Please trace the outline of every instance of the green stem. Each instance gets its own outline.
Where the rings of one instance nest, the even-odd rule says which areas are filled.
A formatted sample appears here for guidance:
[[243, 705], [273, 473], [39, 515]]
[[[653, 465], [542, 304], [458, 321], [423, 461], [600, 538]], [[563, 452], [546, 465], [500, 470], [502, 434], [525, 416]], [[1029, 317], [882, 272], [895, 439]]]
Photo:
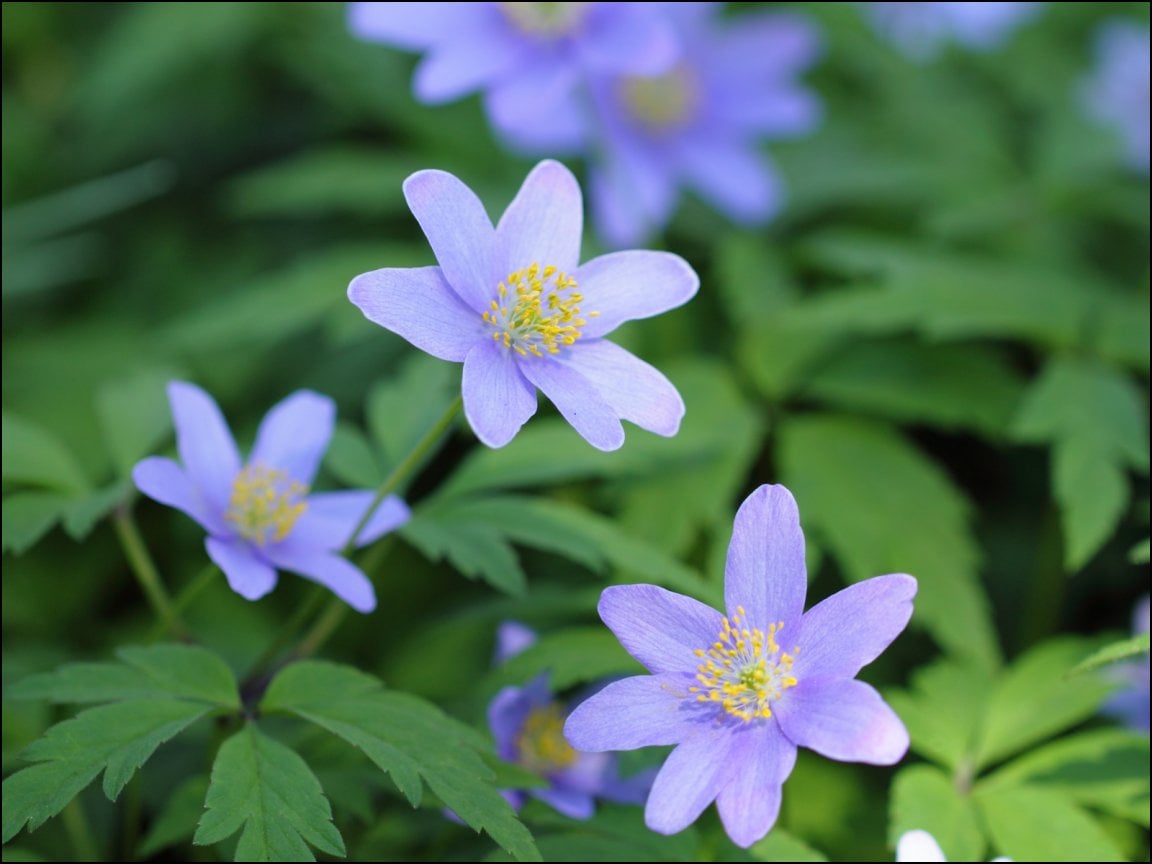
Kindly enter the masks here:
[[73, 798], [65, 807], [62, 814], [62, 818], [73, 847], [76, 861], [99, 861], [101, 857], [93, 835], [86, 815], [78, 798]]
[[178, 639], [188, 639], [189, 632], [165, 589], [133, 517], [125, 507], [116, 509], [112, 522], [129, 564], [154, 611], [170, 635]]

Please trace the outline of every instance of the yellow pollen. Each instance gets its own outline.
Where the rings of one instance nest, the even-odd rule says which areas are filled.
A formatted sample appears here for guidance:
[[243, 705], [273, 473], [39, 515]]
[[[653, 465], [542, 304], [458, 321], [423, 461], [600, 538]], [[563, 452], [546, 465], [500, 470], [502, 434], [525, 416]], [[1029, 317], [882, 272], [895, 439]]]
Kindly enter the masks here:
[[535, 773], [546, 775], [571, 765], [577, 760], [577, 754], [562, 734], [565, 718], [556, 702], [544, 706], [533, 709], [525, 721], [516, 739], [519, 764]]
[[661, 132], [682, 126], [694, 116], [699, 102], [699, 87], [693, 74], [685, 66], [679, 66], [664, 74], [652, 77], [634, 77], [625, 79], [620, 86], [620, 97], [629, 114], [643, 126], [654, 132]]
[[577, 281], [551, 265], [541, 268], [537, 262], [512, 273], [497, 286], [498, 299], [490, 302], [489, 309], [482, 312], [482, 319], [492, 327], [493, 340], [525, 357], [560, 353], [563, 347], [575, 344], [589, 318], [600, 314], [596, 311], [584, 313], [579, 305], [585, 299], [577, 290]]
[[770, 625], [767, 631], [747, 627], [744, 608], [739, 606], [736, 613], [723, 619], [719, 640], [706, 649], [695, 649], [695, 655], [703, 661], [697, 668], [696, 679], [700, 685], [688, 688], [699, 703], [717, 703], [724, 713], [746, 722], [772, 717], [771, 703], [782, 695], [784, 690], [796, 686], [797, 680], [791, 673], [795, 658], [794, 654], [782, 653], [776, 638], [784, 626], [782, 621]]
[[502, 2], [497, 4], [500, 11], [511, 24], [526, 35], [544, 40], [558, 39], [579, 29], [591, 5], [589, 2]]
[[297, 521], [307, 508], [306, 497], [309, 489], [306, 485], [290, 479], [285, 472], [260, 465], [247, 465], [237, 474], [233, 482], [230, 505], [224, 516], [242, 537], [261, 546], [269, 542], [279, 542], [287, 537]]

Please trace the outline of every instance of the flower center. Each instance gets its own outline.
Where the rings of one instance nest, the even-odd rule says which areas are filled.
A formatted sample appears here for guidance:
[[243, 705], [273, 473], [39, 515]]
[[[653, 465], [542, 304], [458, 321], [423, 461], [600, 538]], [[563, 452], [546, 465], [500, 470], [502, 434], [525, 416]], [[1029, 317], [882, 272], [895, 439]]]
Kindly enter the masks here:
[[497, 4], [501, 12], [512, 25], [525, 34], [545, 40], [557, 39], [577, 29], [582, 22], [592, 3], [587, 2], [502, 2]]
[[662, 75], [651, 77], [633, 77], [624, 79], [620, 86], [620, 96], [629, 115], [652, 132], [662, 132], [684, 125], [694, 116], [699, 102], [699, 87], [695, 77], [687, 67], [681, 65]]
[[242, 537], [263, 547], [270, 540], [278, 542], [286, 538], [299, 518], [307, 508], [306, 498], [308, 486], [292, 479], [283, 471], [268, 468], [261, 465], [247, 465], [237, 474], [233, 482], [230, 505], [224, 516]]
[[[540, 357], [545, 353], [558, 354], [563, 346], [573, 345], [581, 335], [581, 330], [587, 323], [578, 304], [583, 301], [583, 296], [576, 291], [577, 281], [550, 265], [541, 269], [537, 262], [514, 272], [497, 286], [498, 300], [491, 300], [490, 309], [482, 313], [483, 320], [492, 326], [492, 338], [523, 356], [531, 354]], [[596, 316], [599, 312], [589, 312], [588, 317]]]
[[741, 619], [746, 615], [743, 607], [738, 607], [737, 614], [724, 618], [718, 640], [706, 649], [697, 649], [694, 653], [704, 662], [697, 668], [699, 685], [688, 688], [701, 703], [716, 703], [728, 714], [746, 722], [759, 718], [769, 718], [773, 714], [769, 705], [787, 689], [797, 685], [797, 680], [791, 673], [795, 656], [781, 652], [775, 637], [783, 628], [783, 622], [772, 624], [766, 632], [745, 626]]
[[563, 736], [564, 716], [558, 704], [551, 703], [532, 710], [520, 731], [516, 741], [519, 763], [529, 770], [542, 775], [550, 774], [574, 764], [578, 755]]

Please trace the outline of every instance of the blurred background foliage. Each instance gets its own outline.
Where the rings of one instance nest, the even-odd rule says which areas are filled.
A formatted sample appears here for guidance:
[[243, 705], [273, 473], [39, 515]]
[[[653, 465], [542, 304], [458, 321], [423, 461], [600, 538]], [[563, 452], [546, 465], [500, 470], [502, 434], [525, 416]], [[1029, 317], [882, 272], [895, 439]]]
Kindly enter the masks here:
[[[1016, 848], [1076, 860], [1148, 859], [1147, 744], [1091, 719], [1108, 687], [1063, 675], [1107, 634], [1121, 635], [1148, 576], [1128, 553], [1148, 535], [1149, 204], [1147, 179], [1122, 167], [1115, 139], [1084, 116], [1076, 89], [1092, 65], [1091, 32], [1109, 16], [1149, 21], [1147, 3], [1055, 3], [997, 53], [946, 52], [937, 62], [914, 65], [877, 39], [854, 4], [795, 4], [823, 27], [825, 56], [807, 79], [825, 102], [825, 122], [812, 137], [772, 147], [789, 191], [784, 215], [762, 230], [738, 230], [692, 199], [654, 246], [684, 254], [701, 274], [701, 293], [685, 309], [623, 329], [619, 340], [670, 375], [689, 408], [680, 436], [665, 441], [632, 428], [621, 452], [597, 453], [546, 407], [505, 450], [485, 450], [462, 427], [407, 490], [416, 518], [389, 546], [374, 576], [381, 608], [347, 623], [325, 651], [482, 727], [484, 704], [499, 687], [549, 667], [560, 689], [637, 669], [593, 613], [606, 581], [651, 581], [716, 602], [735, 506], [759, 483], [784, 482], [796, 494], [810, 548], [810, 597], [882, 572], [910, 571], [921, 583], [913, 629], [865, 674], [891, 697], [912, 732], [914, 754], [897, 771], [802, 758], [786, 789], [780, 828], [747, 854], [728, 844], [713, 813], [672, 839], [645, 832], [638, 809], [606, 806], [591, 823], [573, 823], [536, 804], [524, 812], [547, 859], [575, 860], [883, 858], [900, 829], [925, 826], [971, 856]], [[105, 658], [116, 645], [152, 638], [153, 626], [105, 517], [133, 502], [128, 472], [137, 458], [172, 447], [163, 382], [179, 375], [214, 393], [244, 444], [269, 405], [301, 386], [336, 398], [342, 424], [324, 467], [328, 484], [374, 485], [441, 413], [458, 388], [458, 368], [429, 359], [362, 318], [343, 293], [351, 277], [370, 268], [432, 264], [432, 256], [399, 191], [404, 177], [422, 167], [451, 170], [499, 214], [531, 165], [494, 141], [476, 98], [428, 109], [409, 95], [413, 57], [350, 37], [342, 4], [32, 4], [3, 5], [3, 610], [5, 682], [69, 659]], [[491, 847], [430, 808], [413, 812], [379, 776], [326, 742], [285, 735], [320, 773], [353, 858], [470, 857]], [[81, 797], [93, 849], [212, 856], [185, 843], [202, 803], [206, 764], [192, 750], [163, 749], [128, 793], [135, 823], [172, 833], [144, 844], [94, 789]], [[286, 577], [272, 597], [250, 605], [217, 580], [189, 601], [185, 613], [199, 639], [244, 671], [302, 601], [305, 583]], [[178, 593], [206, 566], [197, 527], [177, 513], [141, 501], [138, 514], [167, 583]], [[4, 771], [57, 714], [43, 705], [4, 701]], [[69, 812], [5, 851], [5, 860], [76, 855]], [[495, 624], [515, 616], [545, 634], [537, 646], [499, 670], [488, 668]], [[1044, 742], [1075, 726], [1070, 757]]]

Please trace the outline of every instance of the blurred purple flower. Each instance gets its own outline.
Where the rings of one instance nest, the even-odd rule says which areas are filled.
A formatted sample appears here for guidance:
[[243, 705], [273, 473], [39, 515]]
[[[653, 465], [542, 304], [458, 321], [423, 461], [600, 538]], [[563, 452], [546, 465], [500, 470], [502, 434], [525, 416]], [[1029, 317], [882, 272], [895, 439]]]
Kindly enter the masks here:
[[[149, 456], [133, 468], [133, 480], [143, 494], [185, 513], [205, 528], [207, 554], [223, 571], [232, 589], [250, 601], [264, 596], [276, 585], [278, 569], [288, 570], [323, 585], [359, 612], [371, 612], [376, 604], [373, 586], [362, 571], [339, 554], [376, 495], [371, 489], [309, 494], [309, 488], [332, 434], [336, 406], [329, 398], [307, 390], [297, 391], [272, 408], [261, 422], [249, 460], [244, 464], [218, 405], [205, 391], [189, 383], [174, 381], [167, 386], [181, 464], [167, 458]], [[408, 522], [409, 510], [402, 500], [392, 495], [381, 502], [356, 540], [361, 546]]]
[[772, 217], [782, 205], [782, 190], [774, 168], [759, 146], [763, 140], [800, 135], [816, 127], [821, 112], [819, 100], [796, 82], [797, 76], [815, 61], [820, 49], [819, 31], [806, 19], [791, 14], [755, 13], [721, 19], [722, 3], [676, 3], [664, 5], [664, 13], [680, 33], [683, 54], [679, 64], [660, 76], [601, 76], [592, 80], [592, 99], [598, 115], [599, 151], [594, 160], [590, 181], [594, 214], [599, 231], [612, 247], [640, 242], [670, 221], [682, 186], [688, 187], [736, 222], [753, 225]]
[[579, 264], [583, 217], [581, 193], [574, 176], [560, 163], [544, 160], [533, 169], [495, 228], [477, 196], [454, 175], [434, 170], [419, 171], [404, 182], [404, 193], [441, 266], [381, 269], [355, 277], [347, 296], [370, 319], [440, 359], [463, 363], [462, 389], [465, 415], [479, 439], [491, 448], [506, 445], [536, 410], [538, 387], [583, 437], [600, 450], [616, 450], [624, 441], [621, 418], [664, 437], [676, 434], [685, 408], [675, 387], [659, 371], [603, 337], [625, 321], [652, 316], [686, 303], [696, 292], [699, 278], [685, 261], [672, 253], [637, 250], [613, 253]]
[[1149, 29], [1131, 20], [1115, 19], [1104, 23], [1097, 32], [1095, 42], [1096, 66], [1090, 77], [1084, 82], [1082, 97], [1090, 115], [1101, 123], [1113, 129], [1122, 145], [1125, 159], [1130, 166], [1145, 173], [1149, 171], [1150, 149], [1149, 129], [1150, 119], [1149, 101], [1150, 97], [1149, 69], [1150, 59]]
[[457, 2], [423, 3], [359, 2], [350, 4], [349, 23], [356, 36], [426, 53], [413, 78], [417, 99], [428, 104], [447, 101], [481, 89], [492, 125], [514, 146], [535, 153], [571, 152], [587, 143], [587, 115], [575, 93], [586, 74], [656, 74], [665, 71], [677, 58], [674, 35], [652, 4], [623, 2]]
[[[589, 819], [594, 813], [594, 799], [598, 797], [619, 803], [643, 804], [653, 777], [648, 772], [625, 780], [619, 778], [616, 757], [607, 753], [579, 753], [568, 744], [562, 733], [566, 710], [550, 693], [547, 674], [542, 674], [524, 687], [508, 687], [501, 690], [489, 704], [488, 717], [499, 757], [546, 778], [549, 786], [524, 790], [506, 790], [502, 793], [512, 806], [519, 810], [528, 796], [538, 798], [563, 814], [575, 819]], [[531, 646], [537, 640], [534, 631], [519, 622], [510, 621], [500, 624], [497, 640], [497, 660], [503, 662]]]
[[[1112, 696], [1104, 705], [1102, 709], [1105, 713], [1122, 721], [1128, 727], [1147, 734], [1150, 730], [1150, 658], [1146, 653], [1142, 659], [1120, 663], [1107, 668], [1106, 673], [1114, 680], [1122, 684], [1124, 688]], [[1150, 628], [1150, 597], [1146, 594], [1138, 603], [1133, 614], [1133, 635], [1148, 633]]]
[[922, 61], [935, 58], [948, 42], [954, 42], [975, 50], [992, 50], [1004, 43], [1015, 31], [1041, 12], [1046, 4], [1038, 2], [873, 2], [865, 4], [876, 30], [911, 59]]
[[615, 681], [574, 709], [564, 729], [569, 742], [580, 751], [628, 750], [651, 745], [677, 745], [658, 773], [646, 806], [646, 824], [658, 833], [674, 833], [690, 825], [714, 799], [728, 835], [743, 848], [765, 836], [777, 820], [783, 784], [793, 768], [800, 745], [833, 759], [888, 765], [901, 760], [909, 745], [908, 735], [901, 721], [871, 686], [854, 679], [860, 669], [876, 658], [907, 625], [917, 584], [904, 573], [877, 577], [848, 587], [804, 613], [806, 582], [804, 542], [794, 498], [785, 487], [765, 485], [753, 492], [737, 511], [727, 559], [725, 585], [727, 617], [694, 599], [651, 585], [612, 586], [602, 592], [599, 614], [627, 650], [653, 674]]

